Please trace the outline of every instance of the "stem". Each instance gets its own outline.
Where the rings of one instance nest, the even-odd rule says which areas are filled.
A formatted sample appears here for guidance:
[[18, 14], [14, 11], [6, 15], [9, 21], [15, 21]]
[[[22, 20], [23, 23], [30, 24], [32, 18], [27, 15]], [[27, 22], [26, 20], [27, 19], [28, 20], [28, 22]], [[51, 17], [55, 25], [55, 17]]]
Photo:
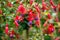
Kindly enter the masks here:
[[26, 32], [26, 40], [29, 40], [29, 29], [27, 29]]
[[45, 40], [44, 39], [42, 27], [40, 27], [41, 33], [41, 40]]

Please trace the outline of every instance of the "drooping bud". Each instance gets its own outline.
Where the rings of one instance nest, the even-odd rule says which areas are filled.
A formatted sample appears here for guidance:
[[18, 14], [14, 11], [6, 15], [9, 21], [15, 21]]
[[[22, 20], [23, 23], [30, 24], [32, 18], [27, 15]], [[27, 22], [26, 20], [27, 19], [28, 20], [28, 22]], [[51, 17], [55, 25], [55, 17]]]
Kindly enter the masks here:
[[51, 14], [49, 12], [47, 16], [49, 20], [50, 18], [51, 20]]
[[5, 31], [6, 34], [8, 34], [9, 28], [8, 29], [8, 24], [6, 24]]
[[16, 29], [19, 25], [17, 21], [16, 21], [14, 21], [14, 24], [16, 25]]
[[2, 14], [2, 10], [0, 10], [0, 14]]

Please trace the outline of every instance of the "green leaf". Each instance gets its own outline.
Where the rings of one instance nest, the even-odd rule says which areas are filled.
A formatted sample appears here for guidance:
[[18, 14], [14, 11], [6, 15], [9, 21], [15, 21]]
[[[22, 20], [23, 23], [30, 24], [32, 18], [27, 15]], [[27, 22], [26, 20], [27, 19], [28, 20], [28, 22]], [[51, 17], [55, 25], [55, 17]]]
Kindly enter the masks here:
[[47, 36], [44, 36], [44, 40], [51, 40], [51, 37], [49, 35], [45, 35]]
[[60, 12], [58, 12], [58, 17], [60, 22]]

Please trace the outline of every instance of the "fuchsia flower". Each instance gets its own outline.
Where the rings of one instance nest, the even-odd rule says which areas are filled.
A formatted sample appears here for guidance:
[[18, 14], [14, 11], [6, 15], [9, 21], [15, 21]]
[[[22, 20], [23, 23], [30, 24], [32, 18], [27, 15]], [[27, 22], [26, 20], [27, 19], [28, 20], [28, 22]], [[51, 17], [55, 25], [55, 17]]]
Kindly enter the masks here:
[[40, 13], [40, 9], [37, 3], [36, 2], [35, 6], [34, 6], [37, 12]]
[[37, 19], [37, 14], [35, 13], [31, 10], [30, 9], [28, 16], [34, 18], [32, 19]]
[[18, 6], [17, 12], [22, 13], [20, 14], [25, 14], [26, 13], [26, 9], [22, 3], [20, 3], [19, 8]]
[[24, 17], [23, 16], [19, 16], [19, 21], [23, 22]]
[[14, 23], [16, 26], [17, 28], [19, 25], [17, 21], [16, 21], [14, 21]]
[[55, 12], [57, 7], [56, 4], [55, 6], [52, 0], [50, 0], [50, 3], [52, 7], [54, 10]]
[[24, 17], [22, 16], [16, 16], [14, 20], [17, 21], [17, 20], [22, 21], [23, 21]]
[[30, 0], [30, 4], [31, 6], [34, 0]]
[[20, 15], [20, 16], [17, 15], [14, 20], [14, 23], [16, 26], [17, 29], [19, 25], [18, 22], [21, 21], [22, 22], [24, 18], [24, 17]]
[[19, 16], [16, 16], [14, 20], [19, 20]]
[[50, 18], [51, 20], [51, 14], [49, 12], [47, 16], [49, 20]]
[[15, 34], [15, 31], [13, 30], [10, 32], [13, 34]]
[[33, 17], [29, 16], [28, 16], [27, 20], [29, 21], [33, 21], [35, 19]]
[[6, 24], [5, 31], [6, 34], [8, 34], [9, 28], [8, 29], [8, 24]]
[[60, 37], [56, 37], [55, 40], [60, 40]]
[[28, 15], [29, 17], [33, 17], [33, 12], [31, 10]]
[[53, 31], [54, 33], [54, 28], [53, 24], [49, 24], [48, 27], [48, 32], [50, 35]]
[[45, 2], [43, 0], [42, 2], [42, 7], [46, 8], [44, 7], [47, 6]]
[[38, 28], [40, 25], [39, 14], [40, 13], [37, 14], [35, 13], [31, 10], [30, 9], [28, 16], [28, 18], [27, 18], [29, 22], [28, 24], [31, 26], [32, 26], [32, 21], [35, 20], [35, 24]]
[[40, 20], [36, 20], [35, 23], [35, 24], [39, 29], [40, 25]]
[[46, 0], [42, 0], [42, 10], [45, 11], [43, 10], [48, 10], [50, 8], [48, 8], [46, 3], [44, 1]]
[[60, 4], [58, 4], [58, 9], [60, 13]]
[[14, 30], [11, 30], [9, 34], [11, 39], [12, 38], [13, 38], [15, 33]]
[[2, 10], [0, 10], [0, 14], [2, 14]]
[[9, 36], [11, 37], [9, 38], [13, 38], [13, 35], [11, 31]]
[[38, 12], [36, 17], [39, 19], [36, 20], [36, 24], [39, 29], [40, 25], [40, 14]]
[[27, 20], [29, 21], [33, 21], [34, 20], [33, 15], [32, 9], [31, 11], [30, 9]]
[[50, 4], [53, 6], [55, 6], [52, 0], [50, 0]]
[[55, 20], [57, 22], [59, 22], [59, 20], [57, 16]]
[[37, 17], [36, 13], [33, 13], [33, 17], [36, 18]]
[[12, 7], [13, 5], [10, 1], [9, 3], [8, 1], [7, 6]]

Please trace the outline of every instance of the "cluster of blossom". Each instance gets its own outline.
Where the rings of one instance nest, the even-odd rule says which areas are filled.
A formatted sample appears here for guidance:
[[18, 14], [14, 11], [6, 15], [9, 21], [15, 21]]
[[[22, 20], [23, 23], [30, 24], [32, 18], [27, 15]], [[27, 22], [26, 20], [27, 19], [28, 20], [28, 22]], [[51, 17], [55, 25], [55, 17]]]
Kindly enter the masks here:
[[[36, 5], [33, 5], [35, 9], [35, 11], [33, 11], [33, 8], [31, 8], [27, 10], [23, 4], [24, 3], [20, 3], [20, 5], [19, 5], [17, 10], [17, 15], [18, 13], [20, 14], [15, 16], [17, 17], [14, 18], [14, 23], [16, 26], [17, 29], [19, 26], [19, 25], [18, 21], [23, 22], [25, 17], [23, 16], [27, 14], [28, 16], [25, 18], [28, 20], [28, 24], [31, 28], [32, 26], [32, 22], [35, 21], [34, 23], [39, 29], [40, 25], [40, 21], [41, 17], [40, 18], [41, 14], [40, 16], [41, 12], [42, 9], [43, 13], [45, 10], [50, 10], [45, 1], [46, 0], [42, 0], [42, 8], [40, 10], [39, 4], [37, 3], [34, 4]], [[49, 34], [53, 32], [54, 30], [54, 25], [52, 23], [48, 24], [48, 20], [52, 18], [50, 13], [47, 14], [48, 19], [46, 19], [46, 21], [43, 25], [44, 27], [48, 25], [48, 29], [47, 29]], [[57, 7], [60, 12], [60, 4], [59, 4], [56, 6], [52, 0], [50, 0], [50, 4], [52, 9], [53, 9], [55, 12]], [[8, 24], [6, 24], [5, 31], [6, 34], [10, 33], [9, 32]], [[31, 2], [29, 2], [32, 7], [32, 3], [33, 4], [35, 0], [28, 0]], [[12, 7], [13, 5], [13, 3], [12, 5], [9, 1], [7, 5], [7, 6]], [[0, 12], [1, 15], [3, 13], [1, 9]], [[11, 35], [10, 36], [14, 34], [11, 30], [11, 34], [10, 32]], [[57, 23], [58, 22], [58, 18], [56, 18]], [[18, 1], [17, 0], [17, 2], [18, 2]]]

